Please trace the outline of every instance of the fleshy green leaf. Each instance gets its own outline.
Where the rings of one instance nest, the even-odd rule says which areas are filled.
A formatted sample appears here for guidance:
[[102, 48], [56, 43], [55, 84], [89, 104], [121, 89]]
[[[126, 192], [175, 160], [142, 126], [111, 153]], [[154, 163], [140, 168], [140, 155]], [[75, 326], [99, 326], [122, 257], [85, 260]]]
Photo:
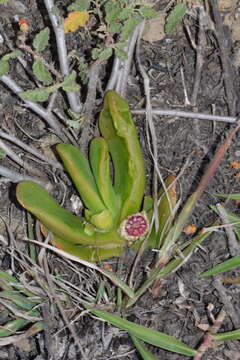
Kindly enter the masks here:
[[90, 146], [89, 156], [91, 167], [96, 183], [99, 193], [103, 202], [108, 209], [116, 216], [119, 211], [119, 202], [114, 190], [111, 177], [110, 170], [110, 158], [107, 143], [104, 138], [100, 137], [96, 137], [91, 141]]
[[211, 269], [199, 275], [200, 278], [206, 277], [214, 275], [230, 270], [237, 268], [235, 267], [240, 267], [240, 256], [236, 256], [232, 258], [223, 262], [222, 263], [217, 265]]
[[123, 98], [114, 91], [108, 91], [105, 96], [103, 109], [100, 114], [99, 124], [100, 132], [107, 142], [113, 162], [114, 170], [114, 189], [116, 193], [120, 198], [122, 203], [121, 220], [125, 219], [129, 215], [137, 213], [140, 209], [142, 203], [145, 186], [145, 174], [143, 157], [135, 125], [132, 119], [130, 110], [128, 104], [124, 98]]
[[103, 245], [111, 247], [119, 247], [124, 246], [124, 242], [117, 233], [112, 231], [99, 233], [95, 232], [91, 235], [88, 235], [85, 231], [85, 219], [73, 215], [62, 207], [39, 185], [30, 181], [23, 181], [17, 185], [17, 198], [20, 204], [37, 217], [42, 224], [57, 237], [67, 239], [68, 243], [78, 246], [84, 245], [101, 246]]
[[96, 183], [89, 164], [88, 160], [82, 152], [76, 147], [72, 145], [68, 144], [58, 144], [56, 148], [59, 155], [63, 161], [64, 165], [72, 179], [86, 207], [93, 212], [98, 213], [104, 210], [105, 208], [98, 191]]
[[91, 308], [88, 309], [95, 315], [107, 321], [113, 325], [118, 327], [141, 340], [142, 340], [150, 344], [161, 348], [170, 351], [181, 354], [190, 356], [194, 356], [197, 352], [193, 349], [179, 340], [176, 339], [166, 334], [153, 330], [118, 317], [112, 314], [102, 311]]
[[46, 86], [51, 84], [53, 80], [52, 79], [51, 73], [49, 71], [41, 60], [37, 60], [39, 61], [34, 62], [33, 67], [33, 72], [34, 74], [37, 78], [40, 81]]
[[187, 11], [187, 7], [184, 3], [180, 3], [176, 5], [170, 13], [167, 18], [167, 21], [165, 26], [165, 30], [166, 34], [168, 34], [172, 32], [181, 21]]
[[36, 51], [40, 52], [44, 50], [48, 45], [49, 43], [50, 29], [47, 27], [46, 27], [38, 33], [35, 37], [34, 42], [33, 40], [33, 45], [36, 50]]

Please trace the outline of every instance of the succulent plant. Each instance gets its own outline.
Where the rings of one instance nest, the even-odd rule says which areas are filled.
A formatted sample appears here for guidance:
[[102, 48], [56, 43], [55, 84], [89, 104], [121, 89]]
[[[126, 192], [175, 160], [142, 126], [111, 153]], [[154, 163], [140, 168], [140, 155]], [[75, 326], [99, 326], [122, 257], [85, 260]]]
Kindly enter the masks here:
[[[151, 218], [151, 210], [146, 213], [142, 207], [145, 188], [145, 173], [143, 157], [134, 123], [127, 102], [114, 91], [108, 91], [105, 96], [104, 105], [99, 117], [99, 126], [102, 137], [96, 137], [90, 142], [89, 161], [77, 147], [69, 144], [58, 144], [56, 149], [85, 206], [84, 217], [74, 216], [63, 208], [39, 185], [33, 182], [23, 181], [17, 185], [17, 198], [21, 205], [37, 217], [42, 225], [44, 235], [51, 231], [53, 244], [70, 253], [89, 261], [96, 261], [120, 255], [126, 246], [133, 246], [137, 248], [149, 231], [149, 218]], [[110, 171], [110, 161], [112, 161], [113, 169], [113, 180]], [[159, 237], [153, 230], [151, 239]], [[156, 245], [156, 241], [151, 240], [153, 245]], [[165, 205], [165, 210], [169, 207]]]

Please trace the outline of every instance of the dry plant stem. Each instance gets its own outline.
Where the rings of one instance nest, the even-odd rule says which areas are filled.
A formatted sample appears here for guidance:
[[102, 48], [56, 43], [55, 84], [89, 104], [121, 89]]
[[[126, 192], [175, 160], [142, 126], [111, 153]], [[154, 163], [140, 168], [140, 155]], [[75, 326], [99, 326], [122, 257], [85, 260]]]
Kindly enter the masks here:
[[233, 278], [231, 277], [227, 277], [222, 280], [223, 283], [226, 284], [240, 284], [240, 276], [236, 277]]
[[[221, 116], [208, 114], [191, 112], [176, 110], [170, 110], [152, 109], [152, 114], [155, 115], [166, 116], [170, 116], [175, 118], [174, 120], [178, 120], [177, 118], [188, 118], [213, 121], [222, 122], [232, 123], [236, 123], [237, 118], [235, 117]], [[132, 114], [141, 115], [146, 113], [146, 109], [137, 110], [136, 108], [136, 110], [132, 110]], [[166, 119], [159, 119], [162, 120], [166, 121]]]
[[68, 319], [64, 309], [63, 308], [60, 301], [58, 296], [55, 291], [55, 287], [53, 283], [50, 275], [49, 268], [46, 256], [43, 259], [43, 266], [46, 277], [49, 287], [49, 289], [54, 300], [64, 321], [68, 328], [75, 342], [75, 344], [78, 348], [81, 354], [81, 358], [84, 360], [87, 360], [87, 357], [86, 357], [81, 344], [75, 330], [73, 326]]
[[[48, 113], [42, 106], [34, 102], [24, 99], [20, 98], [26, 105], [30, 109], [37, 114], [46, 121], [46, 122], [54, 131], [62, 141], [66, 140], [66, 139], [61, 130], [61, 126], [57, 119], [52, 113]], [[13, 79], [10, 76], [4, 75], [0, 77], [0, 81], [1, 81], [11, 90], [17, 95], [19, 96], [19, 92], [23, 92], [23, 89], [17, 85]]]
[[[9, 169], [2, 166], [0, 166], [0, 176], [1, 176], [6, 179], [3, 180], [5, 180], [10, 179], [8, 180], [15, 183], [23, 181], [32, 181], [36, 182], [41, 185], [45, 186], [47, 183], [48, 182], [41, 179], [28, 176], [21, 174], [20, 173]], [[2, 179], [1, 180], [2, 182]]]
[[50, 96], [47, 108], [47, 112], [50, 113], [53, 111], [54, 105], [57, 98], [58, 92], [57, 94], [57, 90], [56, 92], [52, 93]]
[[44, 331], [45, 347], [47, 351], [47, 359], [50, 360], [54, 360], [56, 359], [54, 349], [53, 342], [53, 338], [51, 335], [53, 324], [53, 317], [50, 310], [50, 301], [45, 301], [41, 308], [42, 315], [43, 317]]
[[227, 290], [222, 283], [220, 276], [215, 276], [217, 277], [214, 277], [213, 285], [217, 291], [221, 302], [223, 303], [225, 309], [233, 324], [236, 329], [238, 329], [240, 325], [240, 320], [239, 316], [234, 308], [233, 304], [232, 304], [228, 295], [227, 294]]
[[221, 60], [224, 80], [225, 90], [229, 112], [230, 116], [235, 116], [236, 112], [236, 105], [237, 97], [234, 89], [234, 85], [235, 81], [234, 80], [233, 65], [231, 64], [229, 47], [228, 38], [224, 32], [223, 23], [219, 9], [218, 0], [209, 0], [209, 3], [212, 9], [215, 23], [215, 32], [217, 39], [220, 51]]
[[193, 360], [200, 360], [203, 354], [206, 352], [210, 345], [213, 339], [214, 338], [210, 335], [217, 333], [223, 322], [226, 315], [225, 311], [222, 309], [219, 313], [214, 323], [210, 328], [204, 338], [203, 342], [197, 350], [199, 352], [195, 355]]
[[87, 97], [85, 104], [85, 111], [84, 109], [85, 116], [85, 120], [83, 124], [83, 128], [81, 133], [80, 146], [83, 152], [87, 153], [88, 149], [89, 142], [92, 137], [92, 134], [90, 130], [92, 118], [93, 108], [94, 110], [96, 100], [96, 96], [97, 84], [99, 80], [99, 75], [101, 67], [101, 63], [99, 61], [95, 61], [91, 66], [89, 74], [88, 90]]
[[191, 102], [192, 106], [196, 106], [197, 98], [199, 90], [201, 78], [203, 64], [204, 62], [204, 51], [206, 43], [204, 28], [203, 22], [204, 12], [204, 8], [201, 6], [199, 6], [199, 26], [198, 41], [198, 45], [196, 49], [197, 53], [196, 58], [196, 63], [195, 76], [193, 90], [191, 98]]
[[[113, 284], [122, 287], [123, 292], [125, 287], [120, 284], [113, 278], [112, 273], [100, 267], [93, 263], [90, 263], [66, 252], [48, 244], [47, 244], [37, 241], [29, 239], [23, 239], [23, 241], [27, 241], [33, 243], [50, 250], [59, 255], [72, 261], [74, 261], [83, 265], [89, 268], [93, 269], [102, 274], [111, 280]], [[130, 295], [133, 296], [133, 294]]]
[[118, 79], [121, 66], [122, 63], [119, 58], [115, 55], [113, 64], [111, 74], [106, 87], [106, 91], [115, 89], [116, 84]]
[[[233, 226], [227, 226], [225, 229], [226, 233], [228, 237], [228, 243], [229, 251], [232, 257], [240, 255], [240, 246], [235, 234], [233, 230]], [[228, 218], [226, 212], [224, 208], [221, 204], [217, 204], [216, 206], [219, 213], [219, 215], [223, 223], [223, 224], [228, 223]]]
[[180, 73], [182, 82], [184, 97], [185, 101], [184, 102], [185, 106], [187, 106], [191, 105], [189, 99], [186, 86], [185, 78], [183, 68], [181, 65], [180, 69]]
[[42, 178], [44, 177], [44, 174], [39, 170], [35, 168], [33, 168], [33, 166], [20, 158], [15, 152], [11, 150], [11, 148], [7, 145], [0, 139], [0, 148], [5, 152], [7, 156], [13, 160], [15, 162], [26, 170], [33, 174]]
[[[62, 78], [69, 74], [69, 64], [65, 36], [62, 19], [58, 15], [54, 3], [54, 1], [50, 0], [43, 0], [46, 8], [54, 30], [57, 47], [58, 56]], [[78, 93], [74, 92], [66, 92], [71, 110], [76, 113], [80, 113], [82, 106], [80, 102], [80, 98]]]
[[123, 62], [122, 63], [122, 67], [120, 75], [119, 74], [118, 79], [115, 90], [121, 95], [121, 96], [126, 97], [127, 87], [127, 83], [129, 76], [130, 73], [133, 56], [136, 45], [137, 40], [139, 36], [140, 30], [141, 32], [141, 27], [137, 26], [130, 38], [129, 38], [127, 47], [126, 52], [127, 50], [127, 60]]
[[53, 160], [49, 159], [35, 149], [27, 145], [21, 141], [17, 138], [4, 132], [0, 130], [0, 138], [2, 138], [8, 140], [16, 145], [20, 147], [26, 151], [32, 154], [38, 158], [49, 164], [54, 168], [56, 168], [62, 170], [63, 170], [63, 168], [61, 164], [55, 160]]

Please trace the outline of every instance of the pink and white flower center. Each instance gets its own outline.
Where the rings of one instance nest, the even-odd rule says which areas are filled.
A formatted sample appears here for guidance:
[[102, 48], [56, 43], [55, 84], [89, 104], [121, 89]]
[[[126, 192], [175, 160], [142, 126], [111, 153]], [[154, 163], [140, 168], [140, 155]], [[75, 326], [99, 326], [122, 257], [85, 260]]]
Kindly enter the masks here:
[[141, 215], [131, 215], [133, 216], [129, 216], [126, 222], [125, 226], [125, 230], [128, 235], [134, 237], [139, 237], [143, 235], [146, 231], [148, 227], [148, 224], [146, 219]]

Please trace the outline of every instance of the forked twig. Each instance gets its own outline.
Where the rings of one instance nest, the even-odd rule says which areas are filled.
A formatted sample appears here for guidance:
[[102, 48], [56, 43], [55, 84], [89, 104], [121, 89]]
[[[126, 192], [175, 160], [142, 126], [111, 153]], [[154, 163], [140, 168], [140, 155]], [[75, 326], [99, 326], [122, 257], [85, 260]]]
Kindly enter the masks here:
[[[69, 63], [66, 44], [65, 35], [63, 25], [63, 21], [57, 13], [54, 2], [53, 0], [43, 0], [48, 13], [55, 34], [56, 44], [57, 44], [58, 58], [59, 60], [61, 73], [63, 77], [69, 74]], [[82, 106], [79, 95], [75, 92], [66, 91], [70, 107], [72, 111], [76, 113], [80, 113]]]
[[195, 355], [193, 360], [200, 360], [203, 354], [206, 352], [210, 345], [213, 339], [214, 338], [210, 335], [217, 333], [223, 322], [226, 315], [225, 311], [222, 309], [219, 313], [214, 323], [209, 329], [207, 333], [204, 338], [203, 342], [198, 349], [198, 353]]

